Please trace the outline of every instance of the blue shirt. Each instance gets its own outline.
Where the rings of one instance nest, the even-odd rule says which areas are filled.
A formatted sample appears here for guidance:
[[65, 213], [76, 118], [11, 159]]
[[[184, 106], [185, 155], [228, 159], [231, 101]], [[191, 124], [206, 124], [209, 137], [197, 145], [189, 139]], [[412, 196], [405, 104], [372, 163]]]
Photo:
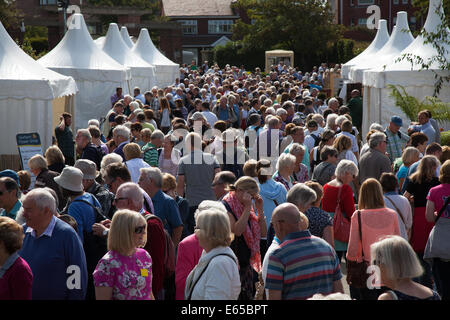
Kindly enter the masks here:
[[219, 120], [225, 121], [228, 120], [228, 108], [222, 109], [224, 108], [219, 107]]
[[73, 217], [76, 221], [78, 225], [78, 234], [83, 244], [84, 238], [83, 233], [84, 231], [88, 232], [88, 233], [92, 231], [92, 226], [96, 221], [96, 213], [94, 209], [87, 204], [76, 200], [82, 200], [87, 201], [92, 204], [96, 207], [101, 209], [101, 205], [95, 197], [91, 194], [86, 192], [81, 196], [74, 199], [68, 208], [68, 214]]
[[178, 206], [175, 200], [171, 197], [159, 190], [152, 198], [152, 200], [155, 212], [154, 214], [159, 217], [162, 221], [166, 230], [172, 235], [173, 229], [181, 225], [183, 226]]
[[4, 209], [1, 210], [0, 216], [6, 216], [11, 218], [15, 220], [18, 212], [21, 209], [22, 205], [21, 201], [19, 200], [18, 200], [11, 210], [8, 212]]
[[415, 131], [421, 132], [425, 134], [428, 138], [427, 145], [435, 141], [436, 132], [432, 125], [431, 124], [429, 120], [428, 122], [422, 125], [416, 125], [412, 126], [412, 129]]
[[[29, 265], [33, 274], [32, 297], [33, 300], [84, 300], [87, 288], [87, 268], [83, 246], [74, 229], [67, 223], [53, 216], [47, 229], [40, 237], [36, 238], [33, 229], [28, 227], [24, 224], [25, 235], [22, 248], [18, 253]], [[68, 284], [73, 285], [69, 289]]]

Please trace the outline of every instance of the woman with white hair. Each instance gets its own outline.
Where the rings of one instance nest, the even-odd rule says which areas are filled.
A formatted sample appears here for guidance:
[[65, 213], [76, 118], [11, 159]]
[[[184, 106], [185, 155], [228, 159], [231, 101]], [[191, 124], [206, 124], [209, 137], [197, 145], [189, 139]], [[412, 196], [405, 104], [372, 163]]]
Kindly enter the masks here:
[[391, 289], [379, 296], [377, 300], [440, 300], [439, 294], [433, 290], [414, 281], [413, 278], [419, 277], [424, 271], [414, 251], [409, 243], [403, 238], [399, 236], [388, 236], [371, 245], [371, 259], [374, 265], [378, 267], [380, 271], [381, 282], [385, 286]]
[[296, 158], [294, 169], [294, 171], [292, 175], [293, 180], [297, 183], [304, 183], [304, 182], [309, 180], [309, 172], [308, 167], [304, 164], [302, 163], [305, 155], [306, 149], [305, 147], [298, 143], [293, 143], [289, 151], [289, 153], [295, 156]]
[[237, 300], [241, 289], [240, 279], [238, 267], [238, 260], [230, 246], [233, 238], [230, 226], [230, 221], [227, 214], [223, 210], [209, 209], [196, 212], [196, 227], [195, 231], [200, 245], [204, 250], [200, 259], [197, 265], [191, 272], [186, 280], [185, 291], [185, 300]]
[[[325, 212], [329, 213], [333, 219], [338, 208], [345, 219], [349, 222], [352, 215], [355, 210], [355, 206], [353, 192], [349, 184], [358, 174], [358, 168], [351, 160], [341, 160], [337, 166], [335, 173], [336, 178], [324, 185], [323, 189], [322, 208]], [[341, 239], [337, 239], [335, 234], [334, 246], [335, 250], [340, 260], [347, 250], [348, 239], [349, 235], [349, 229], [348, 232], [344, 232], [344, 237], [338, 237]]]
[[297, 159], [296, 157], [290, 153], [282, 153], [278, 159], [276, 166], [277, 171], [274, 173], [273, 178], [276, 181], [282, 183], [285, 187], [287, 191], [293, 186], [295, 182], [292, 176], [294, 172]]
[[136, 117], [139, 112], [142, 112], [142, 109], [140, 109], [139, 104], [137, 101], [134, 101], [129, 104], [130, 111], [130, 115], [127, 117], [127, 121], [131, 121], [129, 122], [134, 123], [137, 121]]
[[142, 249], [145, 245], [147, 240], [147, 223], [144, 217], [140, 213], [129, 210], [119, 210], [115, 214], [112, 220], [110, 230], [108, 234], [108, 251], [98, 263], [93, 275], [96, 295], [96, 300], [154, 300], [152, 289], [152, 260], [149, 254], [146, 250]]

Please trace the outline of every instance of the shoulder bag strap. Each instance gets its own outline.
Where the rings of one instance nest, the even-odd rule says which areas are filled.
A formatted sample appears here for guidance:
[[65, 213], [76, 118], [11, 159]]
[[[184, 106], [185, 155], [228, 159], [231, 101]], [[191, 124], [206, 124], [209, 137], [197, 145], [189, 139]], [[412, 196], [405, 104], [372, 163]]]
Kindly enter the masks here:
[[438, 215], [435, 220], [435, 223], [439, 220], [443, 213], [449, 203], [450, 199], [450, 195], [446, 200], [443, 206], [439, 212]]
[[102, 213], [100, 208], [99, 208], [87, 201], [82, 199], [80, 199], [72, 201], [72, 203], [75, 202], [81, 202], [86, 204], [93, 208], [95, 212], [99, 215], [105, 220], [109, 219]]
[[406, 226], [404, 219], [400, 211], [393, 201], [387, 196], [385, 196], [395, 208], [402, 221], [405, 226]]
[[186, 300], [191, 300], [191, 297], [194, 289], [200, 279], [204, 273], [207, 269], [210, 263], [215, 257], [220, 256], [226, 256], [230, 257], [236, 264], [236, 261], [232, 255], [225, 253], [221, 253], [223, 254], [218, 254], [212, 257], [208, 262], [206, 266], [202, 271], [199, 276], [196, 280], [192, 286], [189, 294]]
[[363, 247], [362, 232], [361, 219], [361, 215], [360, 210], [357, 211], [358, 219], [358, 224], [359, 234], [361, 242], [362, 255], [363, 261], [365, 256], [364, 253]]

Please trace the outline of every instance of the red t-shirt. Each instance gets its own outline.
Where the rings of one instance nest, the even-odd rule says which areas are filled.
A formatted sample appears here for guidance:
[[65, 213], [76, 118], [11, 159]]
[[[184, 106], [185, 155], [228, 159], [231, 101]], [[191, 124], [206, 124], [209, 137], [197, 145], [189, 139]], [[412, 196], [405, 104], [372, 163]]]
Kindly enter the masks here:
[[[322, 209], [327, 212], [335, 212], [337, 204], [337, 200], [339, 189], [341, 187], [330, 186], [329, 184], [325, 184], [323, 188]], [[346, 184], [342, 186], [341, 197], [341, 208], [348, 219], [350, 219], [353, 214], [355, 210], [355, 207], [353, 198], [353, 194], [352, 190], [350, 186]]]
[[18, 257], [11, 267], [7, 270], [0, 279], [0, 300], [31, 300], [32, 296], [32, 289], [33, 275], [31, 270], [28, 264], [25, 260], [20, 257]]
[[[164, 227], [159, 219], [148, 219], [147, 226], [147, 240], [145, 248], [150, 255], [152, 259], [153, 266], [152, 267], [153, 278], [152, 285], [152, 292], [156, 298], [157, 295], [163, 287], [164, 279], [165, 275], [164, 271], [164, 267], [165, 247], [166, 247], [165, 240]], [[145, 215], [150, 213], [146, 212]]]

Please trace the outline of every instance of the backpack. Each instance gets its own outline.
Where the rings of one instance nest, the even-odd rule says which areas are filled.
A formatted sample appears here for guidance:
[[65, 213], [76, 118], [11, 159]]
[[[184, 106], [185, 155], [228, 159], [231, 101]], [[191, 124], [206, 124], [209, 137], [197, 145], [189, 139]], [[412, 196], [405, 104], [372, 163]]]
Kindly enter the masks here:
[[310, 136], [314, 139], [315, 143], [314, 141], [314, 147], [318, 146], [321, 140], [321, 138], [320, 137], [313, 134], [310, 134]]
[[[164, 255], [165, 277], [166, 279], [170, 277], [174, 274], [175, 270], [175, 247], [170, 235], [166, 229], [164, 227], [165, 244]], [[158, 219], [161, 223], [163, 226], [162, 220], [158, 217], [155, 215], [151, 214], [147, 214], [143, 216], [145, 218], [147, 222], [151, 219]]]

